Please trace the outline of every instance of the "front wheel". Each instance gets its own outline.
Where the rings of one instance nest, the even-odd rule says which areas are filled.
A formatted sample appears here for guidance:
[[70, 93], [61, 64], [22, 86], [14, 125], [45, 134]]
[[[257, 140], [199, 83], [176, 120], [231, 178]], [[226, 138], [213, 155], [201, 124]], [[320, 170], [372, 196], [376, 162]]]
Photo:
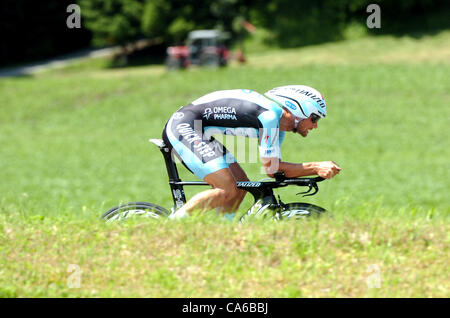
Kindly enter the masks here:
[[294, 203], [285, 204], [282, 209], [279, 213], [281, 219], [301, 219], [307, 217], [320, 217], [323, 213], [328, 212], [323, 208], [313, 204], [296, 202]]
[[169, 214], [169, 211], [162, 207], [155, 204], [144, 202], [133, 202], [120, 205], [111, 209], [102, 215], [102, 219], [103, 219], [107, 222], [118, 221], [134, 217], [143, 217], [155, 219], [167, 218]]

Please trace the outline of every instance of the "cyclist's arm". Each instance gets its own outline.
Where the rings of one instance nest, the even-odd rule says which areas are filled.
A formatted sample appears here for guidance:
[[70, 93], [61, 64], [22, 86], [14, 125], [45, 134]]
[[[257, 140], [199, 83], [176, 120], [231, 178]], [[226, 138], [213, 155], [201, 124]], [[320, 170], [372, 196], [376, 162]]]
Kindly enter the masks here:
[[301, 163], [299, 164], [281, 161], [279, 158], [261, 158], [263, 164], [265, 169], [268, 176], [272, 178], [274, 177], [274, 173], [279, 171], [284, 172], [285, 176], [289, 178], [308, 176], [317, 174], [317, 166], [315, 162], [307, 163]]
[[280, 171], [284, 172], [285, 176], [289, 178], [301, 177], [305, 176], [316, 175], [329, 179], [339, 173], [341, 169], [335, 162], [331, 161], [318, 162], [302, 163], [299, 164], [286, 162], [281, 161], [279, 158], [261, 158], [264, 166], [269, 177], [274, 177], [274, 173]]

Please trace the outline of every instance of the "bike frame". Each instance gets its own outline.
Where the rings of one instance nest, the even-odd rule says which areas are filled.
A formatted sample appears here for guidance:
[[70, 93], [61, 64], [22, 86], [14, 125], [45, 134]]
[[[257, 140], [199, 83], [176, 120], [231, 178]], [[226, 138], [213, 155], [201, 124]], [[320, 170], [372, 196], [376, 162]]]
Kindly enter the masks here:
[[[275, 181], [239, 181], [236, 183], [238, 188], [251, 193], [254, 197], [255, 203], [259, 201], [264, 206], [270, 205], [273, 206], [279, 206], [283, 204], [281, 201], [277, 201], [272, 190], [275, 188], [285, 187], [289, 185], [305, 186], [309, 187], [309, 190], [299, 193], [305, 196], [310, 196], [316, 194], [318, 191], [318, 187], [316, 183], [325, 180], [321, 177], [311, 178], [286, 178], [282, 172], [275, 173]], [[167, 171], [169, 178], [169, 183], [174, 203], [174, 210], [181, 208], [186, 202], [186, 198], [184, 190], [184, 186], [208, 186], [209, 184], [203, 181], [182, 181], [179, 176], [177, 167], [172, 153], [169, 147], [165, 145], [164, 141], [160, 139], [150, 139], [149, 141], [158, 146], [164, 158]], [[309, 193], [312, 189], [316, 190], [312, 193]]]

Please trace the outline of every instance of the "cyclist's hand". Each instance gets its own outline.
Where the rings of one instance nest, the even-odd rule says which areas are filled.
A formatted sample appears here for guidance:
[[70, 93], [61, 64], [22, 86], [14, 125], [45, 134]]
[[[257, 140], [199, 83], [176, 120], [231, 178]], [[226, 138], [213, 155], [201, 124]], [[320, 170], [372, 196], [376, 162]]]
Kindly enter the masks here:
[[316, 172], [318, 176], [322, 177], [323, 178], [330, 179], [339, 173], [342, 169], [333, 161], [326, 161], [322, 162], [317, 162]]

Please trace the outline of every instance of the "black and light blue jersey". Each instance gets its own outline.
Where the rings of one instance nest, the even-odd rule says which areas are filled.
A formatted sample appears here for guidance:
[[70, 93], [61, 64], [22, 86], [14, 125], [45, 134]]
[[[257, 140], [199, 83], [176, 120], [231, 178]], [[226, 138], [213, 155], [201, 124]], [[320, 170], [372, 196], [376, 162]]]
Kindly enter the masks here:
[[202, 178], [207, 174], [228, 167], [229, 162], [235, 162], [234, 157], [217, 141], [211, 135], [220, 134], [259, 138], [259, 153], [262, 158], [281, 158], [280, 146], [284, 138], [285, 132], [279, 130], [279, 123], [283, 113], [282, 108], [279, 104], [256, 92], [245, 89], [228, 90], [218, 91], [205, 95], [182, 107], [172, 115], [166, 125], [162, 138], [173, 147], [183, 162], [193, 173]]
[[189, 111], [195, 117], [202, 120], [203, 132], [206, 138], [215, 133], [244, 136], [248, 137], [259, 138], [260, 157], [280, 157], [280, 145], [283, 141], [285, 132], [279, 130], [279, 123], [283, 112], [281, 106], [275, 102], [254, 91], [245, 89], [237, 89], [235, 90], [226, 90], [213, 92], [197, 99], [187, 106], [181, 108], [185, 112]]

